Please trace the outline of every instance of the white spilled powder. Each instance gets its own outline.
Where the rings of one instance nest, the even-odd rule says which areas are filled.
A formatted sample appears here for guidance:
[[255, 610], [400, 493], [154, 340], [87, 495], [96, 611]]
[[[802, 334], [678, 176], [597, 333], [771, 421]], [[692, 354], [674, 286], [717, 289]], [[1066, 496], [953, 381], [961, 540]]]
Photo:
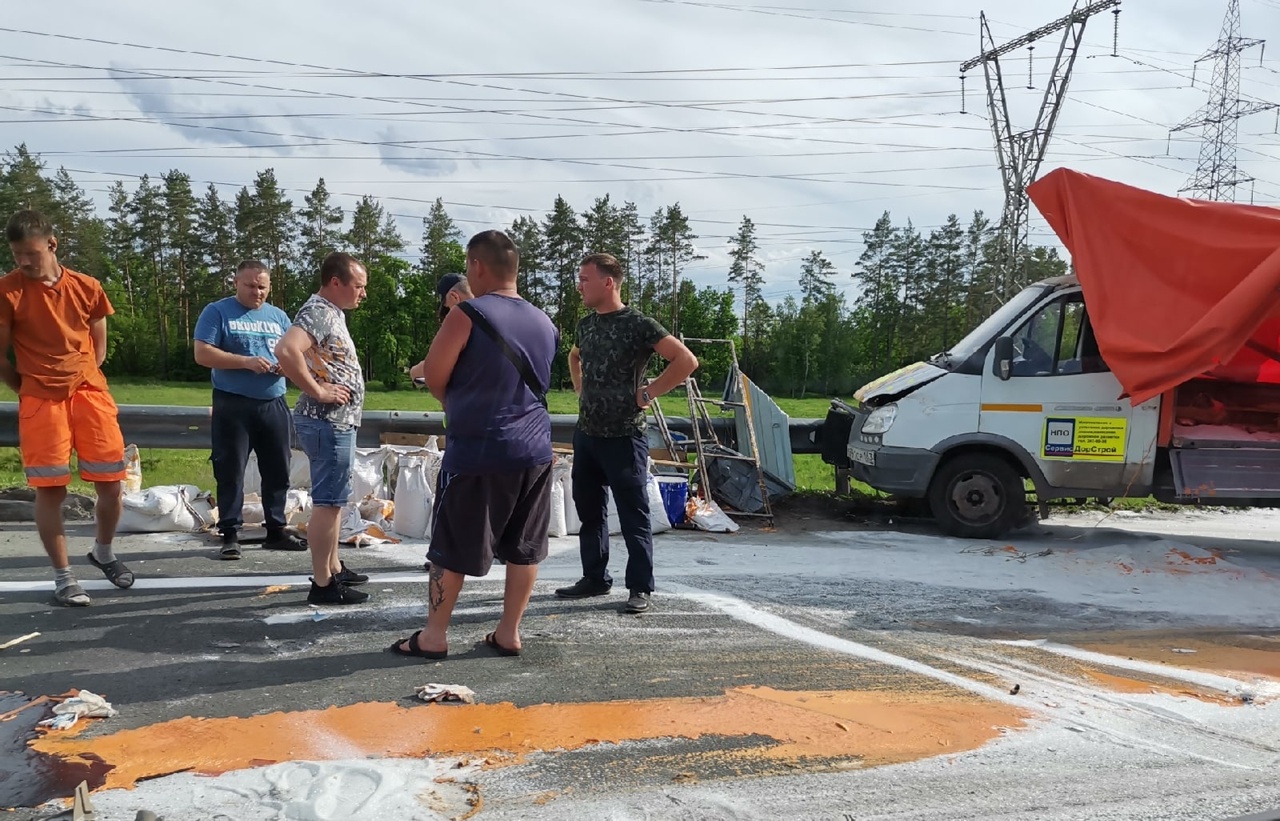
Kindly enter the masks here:
[[822, 632], [760, 609], [741, 599], [725, 595], [699, 590], [682, 585], [670, 584], [668, 587], [674, 595], [689, 599], [703, 606], [723, 613], [733, 618], [784, 637], [825, 649], [880, 663], [940, 681], [990, 699], [1011, 703], [1017, 702], [999, 689], [931, 666], [872, 647]]
[[[131, 818], [141, 809], [169, 819], [216, 819], [220, 821], [445, 821], [468, 814], [470, 793], [463, 785], [475, 775], [475, 767], [458, 767], [454, 760], [371, 759], [281, 763], [265, 767], [235, 771], [214, 777], [180, 774], [144, 781], [133, 790], [112, 790], [93, 794], [92, 800], [101, 818]], [[457, 781], [436, 782], [438, 778]]]
[[1190, 621], [1280, 627], [1276, 596], [1280, 586], [1280, 551], [1227, 537], [1198, 544], [1157, 534], [1138, 534], [1081, 527], [1047, 533], [1014, 534], [1006, 540], [988, 542], [897, 532], [818, 532], [816, 541], [839, 549], [814, 550], [814, 542], [798, 544], [788, 560], [798, 567], [821, 566], [823, 576], [894, 581], [976, 590], [1029, 592], [1060, 602], [1132, 612], [1166, 612]]

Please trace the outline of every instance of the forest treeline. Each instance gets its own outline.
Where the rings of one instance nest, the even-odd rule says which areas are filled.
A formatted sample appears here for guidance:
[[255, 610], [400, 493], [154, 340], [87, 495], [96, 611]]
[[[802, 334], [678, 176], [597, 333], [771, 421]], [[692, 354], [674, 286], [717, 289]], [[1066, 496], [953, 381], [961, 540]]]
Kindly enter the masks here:
[[[548, 313], [562, 332], [563, 347], [554, 373], [559, 386], [569, 386], [566, 355], [583, 309], [575, 287], [579, 260], [589, 251], [616, 255], [627, 269], [626, 300], [685, 337], [735, 340], [743, 370], [766, 391], [780, 395], [845, 395], [876, 376], [949, 347], [1002, 302], [996, 266], [995, 226], [979, 211], [965, 223], [954, 215], [928, 233], [894, 221], [887, 210], [860, 238], [864, 249], [851, 270], [841, 270], [818, 249], [805, 252], [797, 281], [767, 286], [793, 292], [781, 300], [769, 300], [756, 225], [745, 216], [725, 247], [729, 263], [717, 285], [696, 285], [686, 273], [705, 248], [678, 202], [659, 207], [646, 217], [634, 202], [615, 202], [606, 194], [580, 210], [559, 195], [543, 217], [522, 216], [504, 227], [521, 250], [521, 293]], [[104, 213], [64, 167], [51, 172], [41, 157], [22, 144], [0, 161], [0, 215], [28, 207], [47, 212], [58, 228], [62, 264], [101, 279], [114, 305], [105, 370], [111, 375], [205, 381], [208, 372], [192, 361], [192, 328], [204, 304], [230, 294], [231, 274], [240, 259], [261, 259], [273, 269], [273, 302], [291, 314], [315, 288], [319, 261], [332, 250], [348, 250], [364, 262], [369, 272], [368, 298], [348, 319], [370, 382], [392, 390], [407, 386], [406, 367], [421, 359], [437, 327], [435, 284], [443, 274], [463, 271], [465, 237], [438, 198], [422, 221], [420, 237], [405, 237], [378, 199], [364, 195], [349, 213], [337, 204], [322, 178], [297, 202], [282, 189], [272, 168], [261, 171], [230, 198], [211, 183], [201, 192], [180, 169], [109, 186]], [[1068, 268], [1053, 248], [1032, 247], [1020, 265], [1020, 282], [1060, 275]], [[720, 389], [728, 363], [727, 346], [698, 346], [705, 392]], [[841, 291], [853, 278], [852, 301]]]

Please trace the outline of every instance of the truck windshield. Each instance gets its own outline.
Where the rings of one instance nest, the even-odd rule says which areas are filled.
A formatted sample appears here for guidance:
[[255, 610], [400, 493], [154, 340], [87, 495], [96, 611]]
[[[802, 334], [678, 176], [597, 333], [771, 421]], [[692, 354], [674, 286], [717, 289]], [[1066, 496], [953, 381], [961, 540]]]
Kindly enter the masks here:
[[1027, 287], [1003, 305], [948, 351], [934, 358], [945, 366], [966, 362], [977, 352], [994, 340], [995, 337], [1041, 298], [1053, 286], [1044, 284], [1035, 284]]

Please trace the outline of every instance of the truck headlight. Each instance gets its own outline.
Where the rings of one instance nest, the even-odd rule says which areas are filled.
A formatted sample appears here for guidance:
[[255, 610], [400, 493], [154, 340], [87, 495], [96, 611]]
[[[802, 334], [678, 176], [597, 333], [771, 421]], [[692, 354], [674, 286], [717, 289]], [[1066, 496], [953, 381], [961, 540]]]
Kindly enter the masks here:
[[897, 410], [896, 404], [889, 404], [874, 409], [869, 415], [860, 432], [870, 435], [880, 435], [886, 433], [892, 426], [896, 418]]

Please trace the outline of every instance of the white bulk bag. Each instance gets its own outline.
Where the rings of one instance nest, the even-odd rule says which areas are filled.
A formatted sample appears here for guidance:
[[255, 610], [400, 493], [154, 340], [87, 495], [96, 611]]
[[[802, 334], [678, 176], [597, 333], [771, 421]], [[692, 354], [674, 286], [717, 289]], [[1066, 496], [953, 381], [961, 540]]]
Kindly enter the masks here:
[[148, 488], [138, 493], [125, 494], [123, 498], [123, 508], [117, 532], [122, 533], [170, 532], [200, 532], [215, 523], [216, 513], [210, 494], [201, 492], [195, 485], [165, 485]]
[[384, 499], [390, 496], [383, 471], [389, 452], [381, 448], [356, 448], [354, 462], [351, 475], [351, 492], [348, 500], [357, 504], [365, 499]]
[[[289, 487], [310, 489], [311, 483], [308, 458], [302, 450], [292, 450], [289, 477]], [[250, 451], [244, 474], [242, 491], [245, 496], [261, 493], [261, 476], [256, 453]]]
[[394, 496], [394, 528], [396, 533], [406, 538], [418, 540], [428, 538], [431, 521], [431, 509], [434, 495], [427, 476], [427, 459], [426, 455], [406, 454], [398, 457], [398, 472]]

